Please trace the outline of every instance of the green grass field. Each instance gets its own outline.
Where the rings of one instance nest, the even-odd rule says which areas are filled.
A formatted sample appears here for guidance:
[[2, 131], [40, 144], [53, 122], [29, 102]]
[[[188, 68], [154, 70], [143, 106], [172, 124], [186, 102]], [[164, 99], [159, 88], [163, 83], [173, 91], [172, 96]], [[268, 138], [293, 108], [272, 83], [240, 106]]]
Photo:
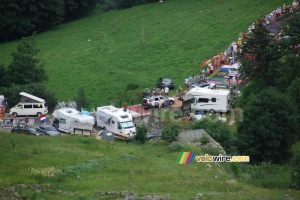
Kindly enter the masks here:
[[[84, 19], [55, 27], [49, 31], [36, 35], [37, 48], [41, 50], [38, 56], [44, 64], [50, 78], [46, 85], [50, 89], [54, 91], [60, 101], [66, 101], [75, 97], [79, 86], [83, 88], [87, 97], [91, 102], [91, 107], [105, 105], [111, 102], [131, 101], [132, 97], [135, 103], [140, 102], [140, 95], [144, 88], [155, 88], [158, 77], [169, 76], [175, 80], [176, 87], [184, 85], [184, 78], [190, 75], [195, 75], [199, 72], [198, 64], [225, 50], [233, 40], [237, 40], [239, 32], [246, 31], [250, 25], [260, 17], [264, 16], [283, 4], [289, 5], [292, 1], [282, 0], [267, 1], [255, 0], [233, 0], [229, 1], [221, 0], [204, 1], [192, 0], [169, 0], [162, 3], [156, 3], [139, 6], [129, 9], [104, 13], [96, 13]], [[9, 64], [13, 58], [9, 54], [14, 51], [20, 41], [14, 41], [0, 44], [0, 63]], [[127, 91], [126, 87], [133, 82], [139, 84], [139, 88]], [[142, 30], [144, 30], [144, 42], [142, 45]]]
[[[180, 152], [172, 152], [165, 143], [161, 142], [148, 143], [144, 145], [137, 145], [133, 143], [128, 145], [124, 142], [115, 141], [111, 142], [97, 140], [93, 137], [64, 136], [56, 137], [49, 137], [45, 136], [35, 137], [6, 133], [1, 133], [0, 140], [1, 161], [0, 166], [1, 173], [0, 178], [0, 185], [6, 187], [15, 186], [20, 195], [33, 199], [102, 199], [98, 196], [100, 192], [123, 191], [128, 190], [136, 193], [140, 197], [148, 193], [163, 194], [169, 194], [171, 199], [180, 200], [191, 199], [201, 192], [204, 199], [261, 199], [265, 197], [272, 199], [284, 199], [284, 194], [297, 199], [300, 195], [299, 191], [288, 190], [283, 187], [278, 189], [270, 185], [277, 185], [286, 180], [287, 171], [283, 171], [281, 175], [271, 175], [266, 172], [264, 182], [269, 183], [265, 186], [273, 189], [267, 189], [248, 182], [249, 176], [243, 175], [236, 177], [230, 169], [230, 164], [223, 163], [215, 164], [198, 163], [194, 161], [189, 165], [178, 165], [176, 161]], [[198, 155], [206, 153], [185, 145], [184, 151], [195, 151]], [[25, 184], [24, 189], [17, 186], [21, 184]], [[34, 184], [39, 192], [34, 189], [30, 189]], [[117, 199], [110, 196], [105, 199]]]

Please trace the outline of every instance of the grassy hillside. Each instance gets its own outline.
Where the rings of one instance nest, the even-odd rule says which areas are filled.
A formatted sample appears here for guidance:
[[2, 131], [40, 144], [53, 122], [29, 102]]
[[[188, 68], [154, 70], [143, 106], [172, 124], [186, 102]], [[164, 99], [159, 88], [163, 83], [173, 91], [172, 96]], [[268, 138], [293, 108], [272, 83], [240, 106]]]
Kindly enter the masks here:
[[[199, 73], [198, 64], [227, 49], [232, 40], [236, 40], [240, 32], [246, 31], [250, 24], [283, 4], [289, 5], [292, 1], [282, 0], [265, 1], [257, 0], [213, 0], [209, 1], [189, 0], [169, 0], [162, 3], [157, 3], [140, 6], [129, 9], [104, 13], [98, 13], [81, 20], [58, 26], [47, 32], [39, 34], [36, 38], [38, 47], [41, 51], [38, 56], [44, 63], [50, 78], [46, 84], [48, 88], [54, 90], [59, 100], [64, 101], [71, 99], [75, 96], [78, 88], [83, 87], [88, 99], [92, 102], [92, 106], [106, 104], [111, 101], [123, 101], [133, 96], [135, 102], [141, 101], [135, 95], [146, 87], [150, 88], [154, 87], [158, 78], [164, 76], [169, 76], [174, 78], [176, 86], [183, 85], [185, 77]], [[10, 53], [14, 51], [19, 41], [0, 44], [0, 62], [7, 64], [12, 60]], [[132, 83], [139, 83], [139, 88], [134, 91], [125, 92], [126, 87]], [[144, 44], [142, 44], [142, 27], [144, 27]]]
[[[255, 184], [248, 184], [249, 174], [237, 177], [232, 173], [233, 165], [222, 163], [200, 163], [194, 162], [189, 165], [183, 165], [175, 164], [180, 151], [174, 152], [169, 150], [168, 145], [162, 142], [150, 143], [144, 145], [128, 144], [116, 141], [110, 142], [97, 140], [93, 137], [62, 136], [58, 137], [35, 137], [6, 133], [0, 133], [0, 172], [0, 183], [2, 187], [14, 186], [16, 192], [31, 199], [87, 199], [100, 199], [101, 192], [122, 191], [128, 190], [136, 193], [140, 197], [148, 193], [163, 194], [169, 194], [171, 199], [177, 200], [190, 199], [201, 193], [203, 199], [260, 199], [264, 198], [275, 199], [284, 199], [290, 197], [297, 199], [300, 195], [299, 191], [288, 190], [284, 188], [278, 189], [268, 189], [260, 187], [261, 183]], [[269, 168], [265, 173], [255, 174], [265, 178], [262, 182], [269, 188], [285, 180], [288, 175], [287, 170], [281, 172], [280, 176], [271, 174], [273, 168]], [[195, 151], [197, 155], [206, 153], [190, 147], [185, 147], [184, 151]], [[116, 199], [116, 197], [108, 196], [104, 199]]]

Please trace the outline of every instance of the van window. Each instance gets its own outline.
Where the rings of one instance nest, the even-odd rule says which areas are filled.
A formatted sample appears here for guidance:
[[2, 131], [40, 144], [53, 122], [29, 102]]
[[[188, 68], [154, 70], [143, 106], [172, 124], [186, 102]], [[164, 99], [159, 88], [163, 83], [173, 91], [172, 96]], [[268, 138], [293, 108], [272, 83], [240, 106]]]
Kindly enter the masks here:
[[32, 108], [32, 104], [25, 104], [23, 105], [25, 110], [25, 107], [27, 109], [31, 109]]
[[63, 124], [66, 124], [66, 119], [60, 118], [59, 122]]
[[191, 103], [195, 103], [196, 99], [194, 98], [192, 98], [191, 101]]
[[47, 107], [47, 103], [45, 101], [44, 106], [46, 109]]
[[209, 102], [209, 99], [207, 98], [199, 98], [198, 100], [199, 104], [200, 102], [207, 103]]
[[116, 123], [112, 120], [111, 123], [114, 124]]
[[33, 108], [41, 108], [42, 105], [40, 104], [33, 104]]
[[212, 102], [216, 102], [216, 98], [212, 98], [211, 100]]

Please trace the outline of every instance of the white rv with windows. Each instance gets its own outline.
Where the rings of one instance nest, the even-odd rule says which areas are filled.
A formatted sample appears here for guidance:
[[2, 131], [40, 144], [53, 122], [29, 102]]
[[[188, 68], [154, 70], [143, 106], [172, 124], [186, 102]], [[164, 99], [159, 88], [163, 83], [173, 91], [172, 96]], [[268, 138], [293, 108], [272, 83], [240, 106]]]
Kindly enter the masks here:
[[10, 115], [13, 115], [14, 117], [21, 116], [31, 115], [35, 115], [39, 117], [48, 113], [48, 109], [47, 104], [45, 100], [25, 92], [20, 92], [21, 98], [21, 100], [17, 105], [10, 109]]
[[191, 94], [192, 98], [191, 99], [191, 110], [209, 111], [210, 113], [221, 112], [225, 112], [229, 111], [230, 107], [230, 91], [228, 90], [215, 90], [200, 88], [194, 88], [189, 91], [188, 90], [188, 94]]
[[53, 117], [53, 126], [57, 128], [58, 130], [63, 132], [70, 133], [86, 135], [90, 135], [92, 130], [95, 123], [94, 117], [84, 114], [73, 108], [60, 108], [62, 109], [55, 110], [52, 115]]
[[96, 112], [95, 115], [96, 116], [97, 126], [98, 126], [109, 131], [110, 131], [118, 136], [124, 136], [129, 138], [136, 134], [136, 130], [135, 126], [132, 120], [132, 115], [128, 112], [123, 111], [123, 109], [120, 109], [113, 106], [104, 106], [102, 107], [98, 107]]

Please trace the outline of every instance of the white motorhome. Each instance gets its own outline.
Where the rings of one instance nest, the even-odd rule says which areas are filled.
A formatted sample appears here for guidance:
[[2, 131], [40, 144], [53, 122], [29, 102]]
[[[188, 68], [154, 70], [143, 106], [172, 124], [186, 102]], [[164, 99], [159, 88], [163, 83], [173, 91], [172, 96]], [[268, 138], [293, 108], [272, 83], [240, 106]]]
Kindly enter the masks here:
[[55, 110], [52, 115], [53, 117], [53, 126], [57, 128], [59, 130], [63, 132], [70, 133], [88, 135], [90, 135], [94, 125], [95, 121], [93, 116], [91, 116], [84, 114], [73, 108], [60, 108], [62, 109]]
[[136, 131], [135, 125], [134, 124], [132, 120], [132, 116], [130, 113], [126, 112], [125, 113], [123, 109], [119, 109], [113, 106], [105, 106], [101, 107], [98, 107], [96, 112], [97, 126], [112, 132], [113, 133], [117, 135], [123, 135], [131, 137], [131, 136], [135, 135]]
[[194, 88], [187, 92], [187, 94], [192, 94], [191, 103], [191, 110], [209, 111], [210, 113], [221, 112], [225, 112], [229, 111], [230, 107], [230, 91], [228, 90], [215, 90], [199, 88]]
[[12, 115], [15, 117], [19, 116], [31, 115], [35, 115], [39, 117], [42, 115], [46, 115], [48, 113], [48, 109], [47, 104], [45, 100], [25, 92], [20, 92], [21, 98], [21, 100], [17, 105], [10, 109], [10, 115]]

